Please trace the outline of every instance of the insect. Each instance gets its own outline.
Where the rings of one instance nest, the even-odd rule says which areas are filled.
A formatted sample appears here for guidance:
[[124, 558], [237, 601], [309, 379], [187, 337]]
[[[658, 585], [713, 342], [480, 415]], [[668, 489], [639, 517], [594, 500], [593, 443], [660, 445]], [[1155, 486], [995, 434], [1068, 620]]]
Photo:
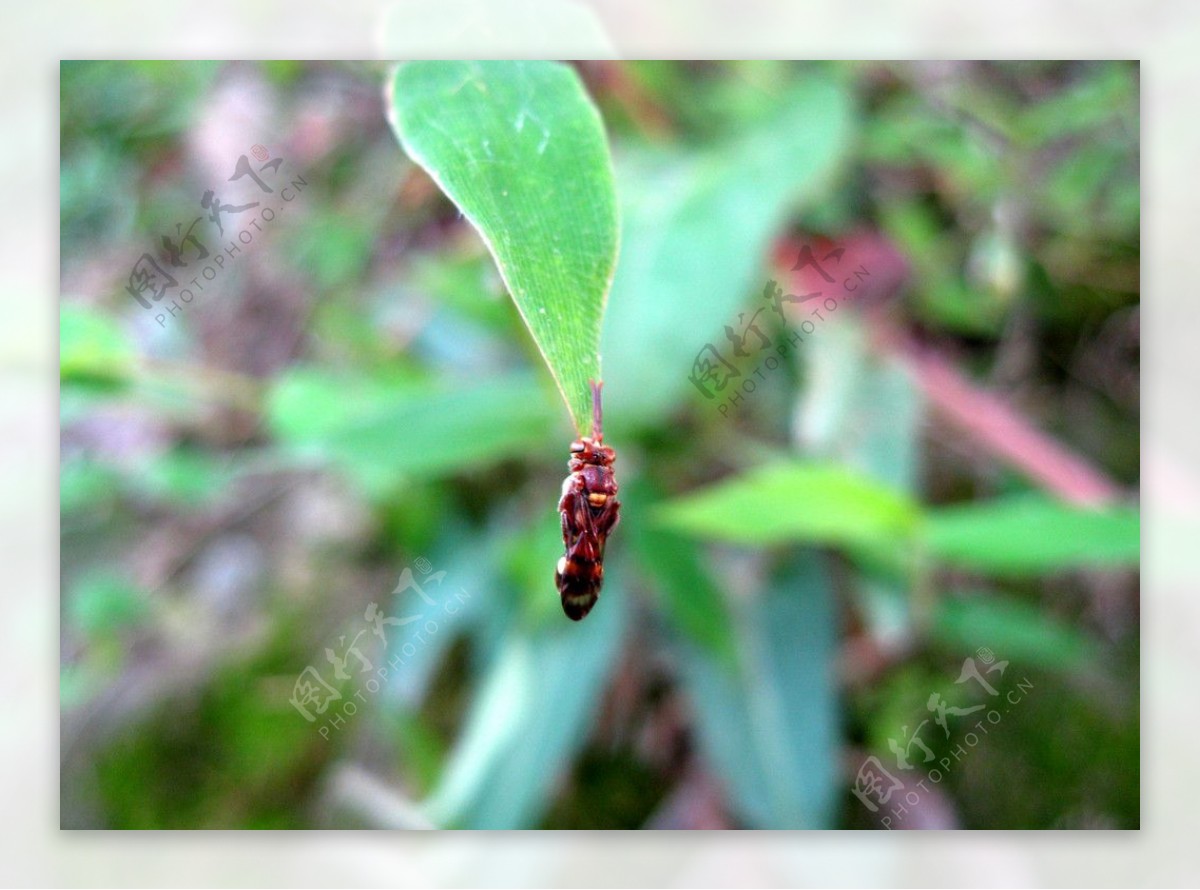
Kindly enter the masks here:
[[556, 567], [555, 580], [565, 614], [576, 622], [587, 615], [597, 601], [603, 581], [603, 557], [608, 536], [617, 525], [620, 505], [616, 498], [618, 487], [612, 468], [616, 456], [613, 448], [603, 445], [601, 394], [602, 383], [591, 382], [593, 401], [592, 437], [579, 437], [570, 447], [569, 474], [564, 482], [559, 506], [565, 550]]

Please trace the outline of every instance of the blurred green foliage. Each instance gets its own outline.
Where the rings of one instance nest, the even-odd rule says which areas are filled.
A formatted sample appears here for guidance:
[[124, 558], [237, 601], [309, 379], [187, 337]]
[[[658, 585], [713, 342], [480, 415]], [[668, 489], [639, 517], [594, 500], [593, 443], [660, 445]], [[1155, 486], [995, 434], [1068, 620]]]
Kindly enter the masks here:
[[[576, 70], [607, 125], [620, 204], [622, 244], [602, 336], [607, 440], [617, 448], [624, 517], [608, 546], [604, 595], [580, 626], [563, 619], [551, 578], [562, 546], [555, 509], [573, 430], [539, 354], [479, 236], [389, 132], [384, 67], [366, 63], [63, 63], [61, 204], [62, 824], [124, 828], [427, 827], [879, 827], [851, 790], [868, 755], [903, 777], [890, 743], [919, 725], [936, 761], [951, 754], [976, 716], [934, 724], [931, 696], [962, 710], [990, 700], [977, 684], [957, 683], [966, 658], [1006, 660], [998, 695], [1032, 683], [909, 820], [927, 827], [1136, 827], [1139, 823], [1137, 508], [1122, 502], [1097, 509], [1066, 504], [936, 415], [919, 380], [872, 332], [882, 316], [1133, 494], [1138, 484], [1139, 75], [1136, 63], [581, 63]], [[869, 294], [834, 311], [726, 416], [688, 381], [698, 352], [759, 308], [768, 279], [790, 288], [796, 246], [837, 244], [872, 273]], [[258, 144], [282, 160], [280, 184], [302, 175], [307, 187], [280, 211], [192, 302], [160, 323], [125, 291], [131, 264], [201, 212], [203, 191], [246, 201], [233, 164]], [[310, 723], [291, 701], [310, 666], [337, 697]], [[758, 318], [774, 343], [795, 329], [766, 311]], [[241, 224], [222, 235], [203, 229], [211, 254], [226, 248]]]

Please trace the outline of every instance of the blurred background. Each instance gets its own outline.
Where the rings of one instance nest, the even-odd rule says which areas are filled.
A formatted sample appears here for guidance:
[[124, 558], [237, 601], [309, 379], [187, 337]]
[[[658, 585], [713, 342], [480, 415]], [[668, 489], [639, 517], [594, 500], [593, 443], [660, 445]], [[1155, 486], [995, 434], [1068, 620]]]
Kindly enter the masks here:
[[[1136, 63], [583, 63], [576, 66], [608, 125], [622, 201], [623, 243], [605, 328], [606, 438], [617, 450], [624, 519], [609, 543], [604, 596], [581, 625], [563, 618], [551, 576], [562, 546], [555, 506], [575, 430], [478, 236], [398, 146], [386, 123], [381, 63], [63, 63], [61, 70], [61, 820], [64, 827], [149, 828], [1134, 828], [1139, 826], [1139, 625], [1136, 524], [1126, 521], [1139, 489], [1139, 89]], [[939, 556], [777, 533], [761, 517], [826, 512], [877, 524], [877, 489], [941, 518]], [[879, 489], [836, 488], [825, 503], [778, 503], [770, 491], [723, 504], [726, 531], [668, 519], [695, 492], [781, 464], [842, 469]], [[817, 320], [808, 302], [763, 299], [770, 282], [792, 297], [845, 287], [854, 269], [855, 292]], [[689, 380], [716, 352], [727, 381], [721, 390]]]

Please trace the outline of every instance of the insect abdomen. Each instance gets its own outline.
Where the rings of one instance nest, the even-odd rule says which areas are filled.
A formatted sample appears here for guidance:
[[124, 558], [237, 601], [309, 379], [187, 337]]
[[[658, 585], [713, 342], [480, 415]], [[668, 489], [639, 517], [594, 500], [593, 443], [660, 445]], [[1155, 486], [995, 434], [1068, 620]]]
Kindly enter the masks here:
[[579, 621], [588, 614], [597, 601], [603, 580], [603, 562], [590, 560], [579, 556], [563, 556], [559, 561], [555, 575], [555, 581], [560, 593], [563, 608], [566, 615], [574, 621]]

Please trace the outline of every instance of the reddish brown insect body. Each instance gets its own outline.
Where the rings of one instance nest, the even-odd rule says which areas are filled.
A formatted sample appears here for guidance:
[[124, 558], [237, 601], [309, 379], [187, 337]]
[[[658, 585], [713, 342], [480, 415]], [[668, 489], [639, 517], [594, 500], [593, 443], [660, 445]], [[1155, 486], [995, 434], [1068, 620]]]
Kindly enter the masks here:
[[569, 474], [564, 483], [559, 508], [561, 515], [565, 553], [558, 563], [555, 576], [564, 611], [570, 619], [577, 621], [586, 616], [597, 601], [603, 581], [603, 560], [606, 541], [619, 519], [619, 503], [616, 498], [618, 488], [612, 468], [615, 458], [614, 449], [603, 445], [601, 395], [601, 385], [592, 381], [593, 403], [592, 436], [579, 438], [570, 446]]

